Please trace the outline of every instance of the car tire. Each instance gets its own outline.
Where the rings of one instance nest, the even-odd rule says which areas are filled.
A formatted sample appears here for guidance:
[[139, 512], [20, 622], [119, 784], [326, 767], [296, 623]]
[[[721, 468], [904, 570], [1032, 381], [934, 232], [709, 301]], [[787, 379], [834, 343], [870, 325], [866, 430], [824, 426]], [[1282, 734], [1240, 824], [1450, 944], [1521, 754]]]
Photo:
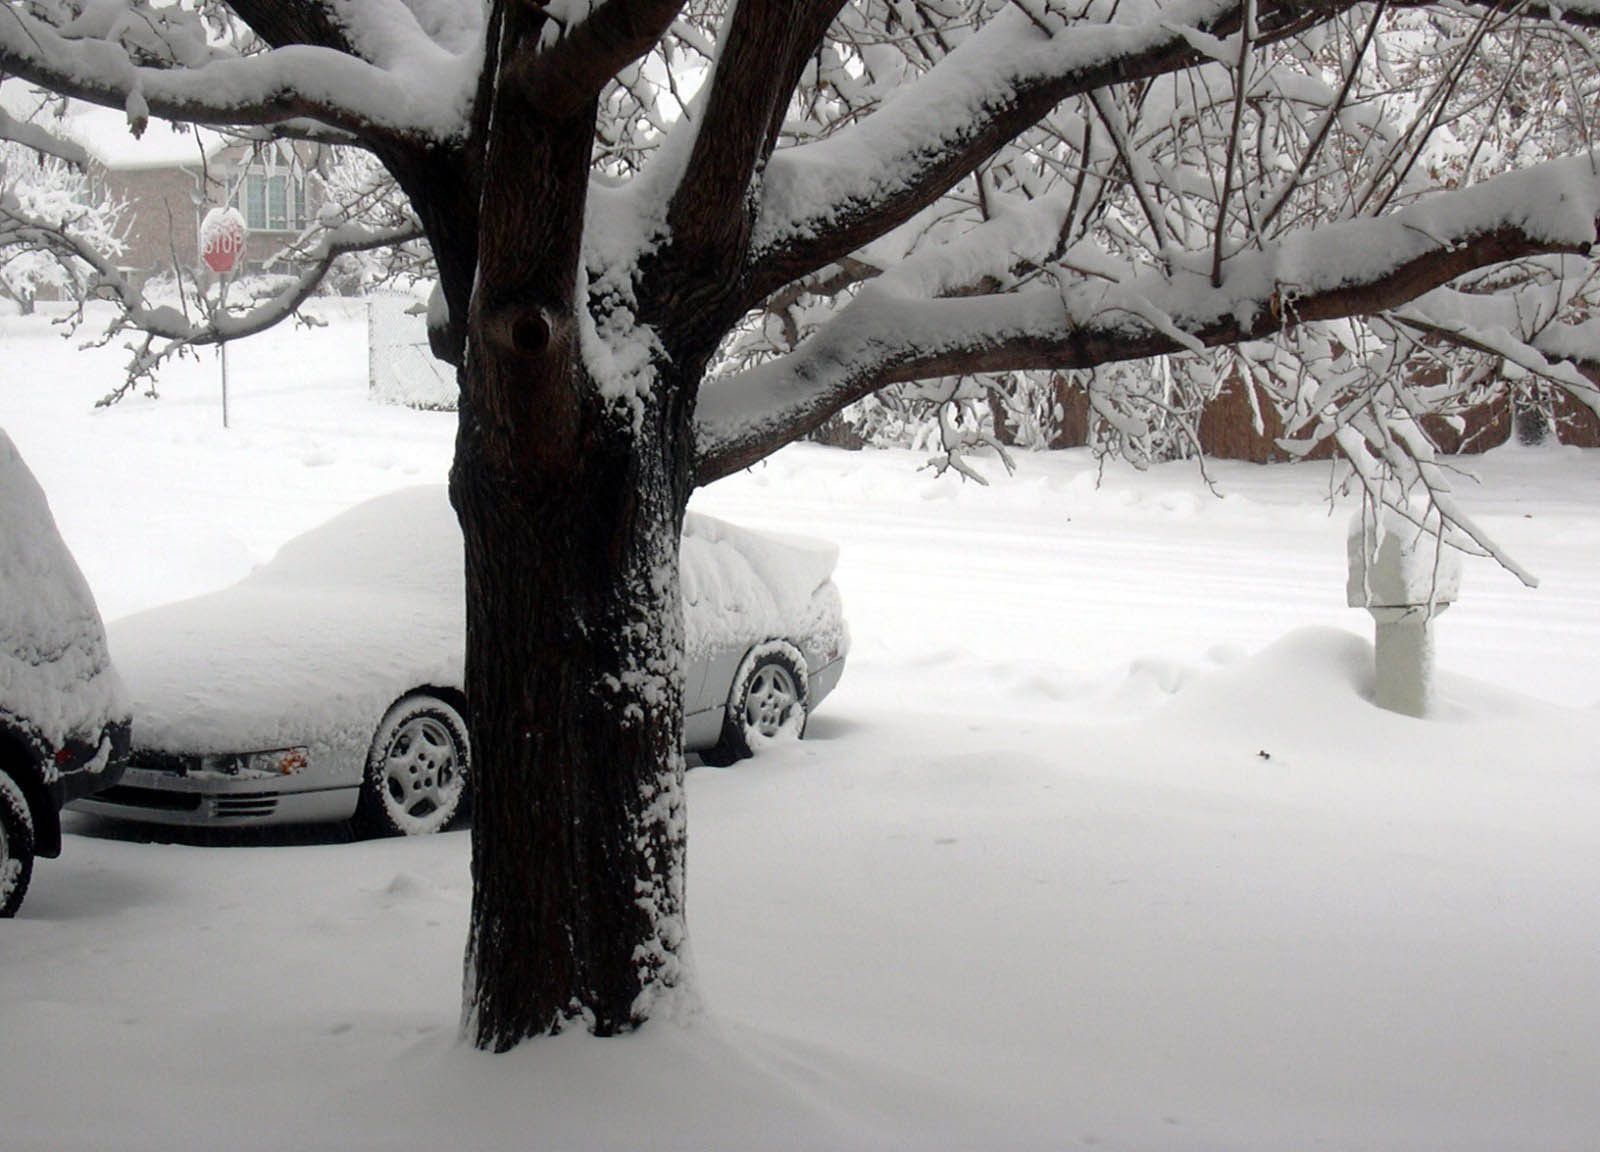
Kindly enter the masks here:
[[469, 784], [471, 758], [467, 724], [456, 707], [435, 695], [420, 693], [405, 697], [392, 706], [380, 721], [370, 748], [361, 793], [353, 823], [360, 833], [379, 836], [427, 835], [448, 827], [463, 809]]
[[0, 768], [0, 918], [12, 918], [21, 905], [31, 879], [34, 859], [33, 823], [27, 800], [20, 786], [8, 773]]
[[798, 649], [785, 641], [770, 641], [749, 650], [734, 677], [719, 743], [701, 754], [702, 762], [715, 766], [726, 766], [753, 755], [759, 744], [779, 739], [798, 739], [803, 735], [807, 717], [809, 694], [805, 659]]

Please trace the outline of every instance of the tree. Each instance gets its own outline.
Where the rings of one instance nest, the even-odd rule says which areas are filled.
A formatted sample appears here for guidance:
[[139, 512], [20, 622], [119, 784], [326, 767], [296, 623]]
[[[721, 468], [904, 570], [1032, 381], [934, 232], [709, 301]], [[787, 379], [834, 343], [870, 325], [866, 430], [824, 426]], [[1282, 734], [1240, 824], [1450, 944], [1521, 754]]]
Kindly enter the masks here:
[[[887, 385], [1004, 372], [1075, 370], [1108, 376], [1095, 406], [1132, 444], [1149, 429], [1117, 396], [1138, 391], [1111, 366], [1168, 354], [1232, 356], [1299, 427], [1333, 437], [1377, 494], [1396, 476], [1428, 486], [1473, 542], [1407, 406], [1421, 402], [1384, 369], [1417, 330], [1513, 359], [1593, 401], [1579, 365], [1593, 345], [1581, 320], [1600, 186], [1586, 140], [1600, 3], [1357, 4], [1320, 0], [210, 0], [196, 3], [11, 0], [0, 26], [0, 68], [53, 91], [125, 109], [136, 133], [149, 115], [365, 148], [401, 190], [411, 219], [379, 230], [340, 221], [309, 245], [321, 258], [296, 288], [247, 312], [188, 320], [148, 306], [102, 265], [102, 279], [159, 347], [238, 337], [287, 316], [336, 254], [426, 236], [439, 275], [434, 351], [458, 367], [462, 398], [451, 490], [467, 548], [467, 673], [477, 777], [464, 1029], [478, 1047], [499, 1050], [580, 1020], [599, 1035], [627, 1031], [687, 995], [677, 539], [690, 490], [753, 463]], [[1542, 123], [1552, 82], [1578, 135], [1539, 128], [1540, 155], [1506, 145], [1511, 102]], [[1450, 163], [1443, 142], [1471, 139], [1477, 123], [1485, 144]], [[1560, 66], [1536, 77], [1525, 65], [1534, 49]]]
[[[86, 172], [87, 159], [81, 149], [28, 119], [19, 121], [0, 106], [0, 296], [13, 300], [24, 314], [29, 314], [40, 291], [55, 291], [64, 297], [81, 298], [90, 277], [90, 266], [74, 254], [79, 247], [115, 256], [122, 248], [122, 204], [95, 194]], [[44, 108], [35, 108], [33, 114], [49, 120]], [[71, 237], [67, 243], [53, 242], [52, 237]]]

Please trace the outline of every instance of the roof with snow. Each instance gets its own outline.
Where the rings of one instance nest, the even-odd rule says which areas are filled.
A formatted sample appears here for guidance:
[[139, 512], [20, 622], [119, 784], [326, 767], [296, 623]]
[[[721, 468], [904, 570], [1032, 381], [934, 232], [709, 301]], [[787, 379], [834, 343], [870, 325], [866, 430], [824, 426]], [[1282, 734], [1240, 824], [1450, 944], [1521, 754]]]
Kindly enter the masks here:
[[64, 112], [59, 99], [18, 81], [0, 82], [0, 107], [19, 119], [82, 146], [96, 162], [109, 169], [122, 171], [194, 165], [213, 158], [228, 145], [227, 139], [214, 130], [151, 118], [141, 136], [133, 136], [125, 112], [73, 100], [66, 102]]
[[124, 112], [74, 103], [61, 123], [62, 134], [85, 148], [94, 159], [106, 168], [123, 171], [193, 165], [214, 158], [229, 142], [217, 132], [199, 126], [181, 125], [151, 118], [141, 136], [134, 137]]

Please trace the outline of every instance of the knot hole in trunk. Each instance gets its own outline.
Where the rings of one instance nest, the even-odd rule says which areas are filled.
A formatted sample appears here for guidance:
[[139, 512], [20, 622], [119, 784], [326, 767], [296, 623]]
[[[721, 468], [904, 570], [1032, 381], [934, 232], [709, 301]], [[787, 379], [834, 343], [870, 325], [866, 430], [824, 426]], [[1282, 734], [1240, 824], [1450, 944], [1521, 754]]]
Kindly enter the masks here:
[[500, 348], [522, 358], [536, 358], [545, 355], [554, 341], [554, 327], [551, 318], [544, 309], [533, 304], [506, 308], [489, 318], [485, 334]]
[[516, 317], [511, 324], [512, 345], [521, 355], [534, 356], [541, 354], [548, 346], [550, 341], [550, 325], [540, 312], [532, 312]]

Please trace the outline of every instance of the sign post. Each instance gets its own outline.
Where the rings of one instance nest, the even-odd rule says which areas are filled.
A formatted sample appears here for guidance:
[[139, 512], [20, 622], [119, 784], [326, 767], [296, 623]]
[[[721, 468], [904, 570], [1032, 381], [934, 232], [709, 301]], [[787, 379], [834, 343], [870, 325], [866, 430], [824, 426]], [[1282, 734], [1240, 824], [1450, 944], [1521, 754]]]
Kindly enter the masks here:
[[[247, 224], [238, 211], [231, 207], [217, 207], [207, 213], [200, 226], [199, 246], [202, 260], [219, 279], [218, 315], [226, 316], [226, 289], [244, 249]], [[227, 347], [225, 340], [219, 340], [219, 353], [221, 364], [222, 413], [224, 429], [229, 428], [228, 407]]]

